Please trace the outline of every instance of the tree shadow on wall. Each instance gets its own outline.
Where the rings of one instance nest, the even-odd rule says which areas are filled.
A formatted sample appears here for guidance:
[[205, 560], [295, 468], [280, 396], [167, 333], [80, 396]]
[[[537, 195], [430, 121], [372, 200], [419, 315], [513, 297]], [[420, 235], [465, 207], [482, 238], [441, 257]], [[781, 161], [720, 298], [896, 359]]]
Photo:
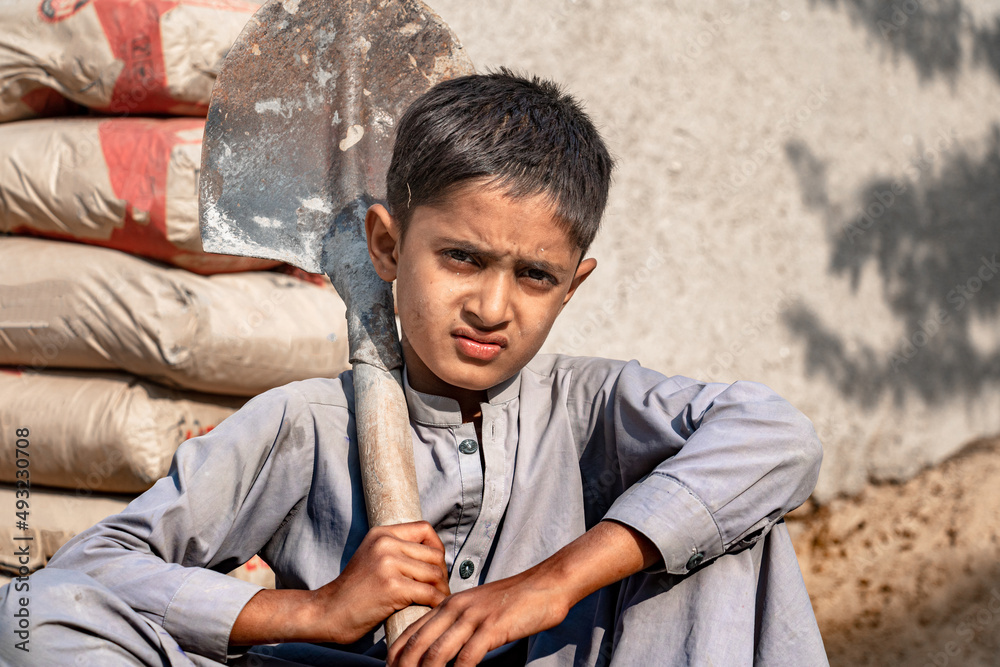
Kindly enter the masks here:
[[843, 395], [868, 408], [887, 393], [900, 405], [910, 394], [934, 405], [958, 396], [973, 396], [988, 385], [1000, 384], [1000, 352], [976, 343], [976, 330], [992, 327], [1000, 310], [1000, 126], [994, 124], [983, 159], [971, 157], [950, 137], [940, 136], [934, 146], [917, 146], [917, 158], [904, 165], [896, 178], [875, 178], [860, 190], [854, 205], [845, 206], [830, 200], [826, 185], [826, 163], [799, 140], [787, 143], [784, 149], [798, 176], [804, 203], [823, 218], [831, 244], [830, 274], [848, 280], [856, 292], [863, 272], [875, 271], [880, 278], [884, 302], [901, 325], [901, 334], [889, 349], [877, 348], [861, 340], [847, 339], [837, 332], [838, 322], [801, 304], [785, 313], [784, 324], [806, 342], [807, 372], [825, 376]]
[[988, 67], [1000, 78], [1000, 18], [996, 18], [991, 25], [976, 26], [972, 16], [960, 0], [940, 0], [936, 3], [929, 3], [925, 0], [812, 0], [813, 5], [822, 4], [835, 9], [843, 7], [855, 25], [864, 27], [876, 42], [884, 44], [895, 56], [905, 56], [915, 64], [921, 79], [926, 80], [936, 76], [943, 76], [953, 82], [960, 72], [965, 49], [962, 44], [967, 41], [974, 63]]

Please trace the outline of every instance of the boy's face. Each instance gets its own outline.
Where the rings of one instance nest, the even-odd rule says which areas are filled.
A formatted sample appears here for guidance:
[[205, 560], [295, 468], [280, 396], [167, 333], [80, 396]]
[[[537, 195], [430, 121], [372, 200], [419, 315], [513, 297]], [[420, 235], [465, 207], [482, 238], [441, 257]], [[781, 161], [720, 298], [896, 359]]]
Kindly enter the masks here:
[[381, 204], [370, 208], [366, 222], [370, 252], [375, 269], [384, 280], [396, 282], [397, 309], [402, 327], [402, 344], [411, 386], [422, 392], [457, 397], [464, 390], [481, 391], [512, 377], [538, 352], [559, 312], [597, 264], [592, 258], [579, 262], [580, 253], [543, 195], [513, 200], [500, 190], [474, 182], [460, 188], [440, 205], [414, 207], [402, 244], [396, 223]]

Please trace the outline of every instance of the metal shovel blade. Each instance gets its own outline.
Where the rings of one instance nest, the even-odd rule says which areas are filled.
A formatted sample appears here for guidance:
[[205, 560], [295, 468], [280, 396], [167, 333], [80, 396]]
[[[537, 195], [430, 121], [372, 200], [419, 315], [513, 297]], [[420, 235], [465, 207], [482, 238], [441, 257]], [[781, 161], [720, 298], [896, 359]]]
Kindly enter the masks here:
[[415, 98], [439, 81], [474, 71], [457, 39], [439, 17], [421, 2], [410, 0], [389, 1], [271, 0], [254, 15], [229, 52], [213, 91], [205, 133], [200, 189], [202, 239], [205, 251], [280, 260], [314, 273], [322, 272], [323, 246], [331, 218], [362, 196], [384, 198], [384, 176], [390, 161], [395, 121]]

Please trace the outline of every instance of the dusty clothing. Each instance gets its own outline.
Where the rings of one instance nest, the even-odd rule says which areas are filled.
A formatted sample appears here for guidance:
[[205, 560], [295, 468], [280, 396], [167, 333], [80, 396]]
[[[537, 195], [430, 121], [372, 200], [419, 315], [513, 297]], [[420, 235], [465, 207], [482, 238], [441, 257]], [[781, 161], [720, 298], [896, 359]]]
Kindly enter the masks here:
[[[646, 535], [661, 551], [663, 563], [582, 600], [559, 626], [507, 647], [497, 659], [542, 665], [646, 664], [681, 665], [825, 665], [822, 644], [789, 538], [780, 517], [807, 498], [816, 480], [822, 452], [809, 420], [767, 388], [754, 383], [702, 384], [683, 377], [669, 378], [633, 363], [547, 355], [536, 358], [514, 378], [490, 390], [483, 406], [482, 442], [471, 423], [462, 424], [457, 402], [406, 388], [423, 513], [444, 542], [452, 592], [516, 574], [541, 561], [603, 519], [619, 520]], [[337, 577], [367, 532], [356, 449], [351, 374], [335, 379], [307, 379], [260, 395], [210, 433], [181, 444], [169, 474], [119, 514], [78, 535], [52, 558], [48, 567], [86, 572], [44, 575], [52, 582], [63, 578], [97, 600], [90, 618], [129, 609], [152, 624], [130, 624], [146, 644], [170, 654], [168, 664], [183, 664], [178, 646], [199, 666], [240, 653], [226, 645], [237, 614], [260, 587], [221, 575], [258, 553], [273, 567], [279, 587], [315, 589]], [[377, 631], [347, 649], [384, 659], [384, 643]], [[34, 620], [44, 624], [44, 589], [35, 593]], [[0, 656], [12, 657], [10, 643], [2, 644]], [[40, 643], [60, 642], [58, 630]], [[291, 655], [266, 646], [258, 651]]]

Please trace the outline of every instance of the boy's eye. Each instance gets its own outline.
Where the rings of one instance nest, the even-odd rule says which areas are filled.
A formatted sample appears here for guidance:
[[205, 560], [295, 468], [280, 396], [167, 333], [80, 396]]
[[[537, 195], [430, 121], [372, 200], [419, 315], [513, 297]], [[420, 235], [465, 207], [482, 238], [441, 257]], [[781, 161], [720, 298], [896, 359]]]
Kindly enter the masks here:
[[463, 263], [475, 264], [474, 258], [465, 251], [454, 249], [448, 249], [450, 250], [445, 250], [443, 254], [450, 259]]
[[524, 271], [522, 275], [535, 282], [551, 284], [556, 284], [557, 282], [553, 276], [546, 272], [539, 269], [529, 268]]

